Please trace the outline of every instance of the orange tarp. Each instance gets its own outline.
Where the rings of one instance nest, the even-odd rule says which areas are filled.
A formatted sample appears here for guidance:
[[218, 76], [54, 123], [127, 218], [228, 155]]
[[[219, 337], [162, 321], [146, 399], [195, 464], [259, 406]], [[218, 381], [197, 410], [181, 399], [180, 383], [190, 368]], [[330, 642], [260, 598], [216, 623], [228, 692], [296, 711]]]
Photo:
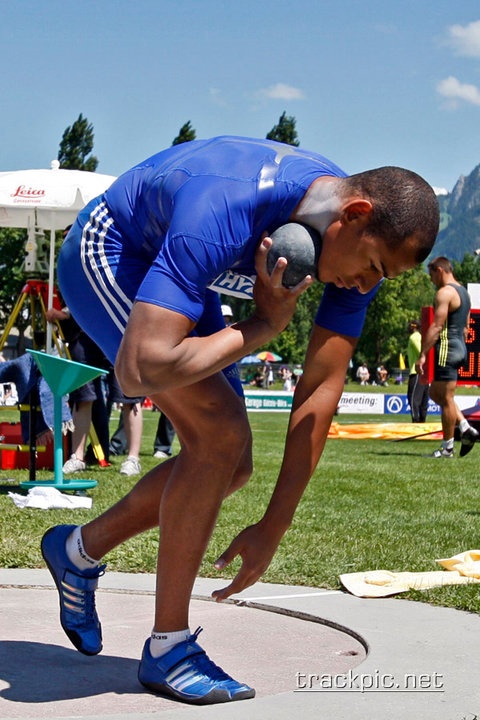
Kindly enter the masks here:
[[432, 439], [437, 440], [442, 438], [441, 427], [441, 423], [363, 423], [341, 424], [333, 421], [329, 431], [328, 438], [349, 439], [383, 439], [387, 440], [418, 439]]

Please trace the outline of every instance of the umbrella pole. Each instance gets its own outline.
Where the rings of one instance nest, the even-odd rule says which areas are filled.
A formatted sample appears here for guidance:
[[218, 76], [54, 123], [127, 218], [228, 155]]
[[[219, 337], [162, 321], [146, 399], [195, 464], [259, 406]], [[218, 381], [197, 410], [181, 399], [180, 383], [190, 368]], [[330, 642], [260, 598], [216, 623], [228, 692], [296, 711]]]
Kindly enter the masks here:
[[[47, 309], [51, 309], [53, 306], [54, 273], [55, 255], [55, 241], [54, 218], [54, 214], [52, 211], [52, 217], [50, 235], [49, 262], [48, 294], [47, 305]], [[52, 350], [52, 324], [48, 322], [46, 324], [46, 350], [47, 354], [50, 354]]]

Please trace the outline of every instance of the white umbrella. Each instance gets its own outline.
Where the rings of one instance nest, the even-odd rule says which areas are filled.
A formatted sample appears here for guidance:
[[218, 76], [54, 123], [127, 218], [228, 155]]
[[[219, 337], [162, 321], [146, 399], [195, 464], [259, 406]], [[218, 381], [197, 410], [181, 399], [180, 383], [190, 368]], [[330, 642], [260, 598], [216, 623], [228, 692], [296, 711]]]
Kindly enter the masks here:
[[[113, 176], [84, 171], [60, 169], [58, 161], [52, 161], [50, 169], [35, 169], [6, 172], [0, 172], [0, 227], [17, 228], [26, 228], [35, 235], [35, 228], [50, 229], [49, 275], [48, 308], [52, 307], [53, 297], [55, 254], [55, 230], [62, 229], [74, 221], [79, 211], [92, 199], [106, 190], [116, 178]], [[47, 326], [47, 352], [51, 349], [51, 329]]]

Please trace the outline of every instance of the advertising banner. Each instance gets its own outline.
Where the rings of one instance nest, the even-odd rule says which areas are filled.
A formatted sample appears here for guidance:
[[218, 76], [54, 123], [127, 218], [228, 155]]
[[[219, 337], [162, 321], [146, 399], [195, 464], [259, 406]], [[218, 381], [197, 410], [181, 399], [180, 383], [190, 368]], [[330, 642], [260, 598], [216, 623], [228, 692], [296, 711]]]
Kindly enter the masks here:
[[353, 392], [346, 392], [341, 395], [338, 407], [338, 413], [384, 414], [384, 394]]
[[[401, 414], [410, 415], [410, 409], [406, 394], [389, 394], [361, 392], [343, 392], [339, 402], [337, 412], [341, 414], [387, 414], [396, 415]], [[289, 412], [292, 406], [293, 392], [277, 391], [257, 391], [245, 390], [245, 398], [247, 411], [280, 412]], [[480, 409], [480, 396], [456, 395], [455, 400], [462, 411], [476, 406]], [[428, 415], [440, 415], [440, 408], [429, 398]]]
[[293, 393], [282, 391], [251, 391], [245, 390], [245, 399], [247, 411], [289, 412], [291, 410], [293, 398]]
[[[406, 394], [386, 394], [384, 397], [385, 399], [384, 414], [410, 414], [410, 408]], [[428, 406], [428, 415], [436, 415], [440, 414], [440, 408], [429, 397]]]

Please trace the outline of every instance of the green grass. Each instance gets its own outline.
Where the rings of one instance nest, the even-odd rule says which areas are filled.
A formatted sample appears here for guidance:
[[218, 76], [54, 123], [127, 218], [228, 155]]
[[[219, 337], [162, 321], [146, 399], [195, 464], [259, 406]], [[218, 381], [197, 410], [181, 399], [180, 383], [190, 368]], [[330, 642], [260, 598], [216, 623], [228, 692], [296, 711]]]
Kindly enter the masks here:
[[[480, 519], [480, 490], [478, 480], [479, 448], [475, 448], [466, 458], [435, 461], [425, 456], [437, 446], [429, 441], [390, 442], [381, 440], [331, 440], [298, 509], [295, 519], [263, 579], [269, 582], [338, 588], [340, 573], [379, 569], [395, 571], [418, 571], [439, 570], [435, 558], [449, 557], [465, 550], [477, 548]], [[28, 471], [0, 471], [0, 567], [43, 567], [39, 546], [41, 536], [49, 526], [60, 523], [83, 523], [96, 516], [127, 492], [136, 480], [118, 475], [120, 458], [114, 458], [115, 467], [108, 469], [90, 468], [87, 477], [98, 479], [98, 486], [88, 492], [93, 499], [93, 509], [77, 511], [18, 509], [7, 495], [8, 491], [19, 492], [18, 481], [28, 479]], [[254, 437], [254, 475], [248, 485], [225, 502], [201, 570], [201, 575], [217, 577], [212, 563], [242, 528], [260, 518], [273, 488], [281, 460], [288, 415], [281, 413], [250, 413]], [[154, 572], [157, 552], [157, 534], [152, 531], [128, 542], [111, 552], [107, 558], [111, 570], [130, 572]], [[480, 608], [478, 586], [472, 585], [408, 592], [401, 597], [477, 612]], [[158, 414], [145, 411], [142, 464], [145, 471], [153, 466], [152, 449]], [[406, 420], [396, 417], [343, 415], [335, 419], [340, 422]], [[52, 472], [38, 471], [38, 478], [51, 477]], [[230, 578], [238, 564], [222, 574]], [[4, 482], [8, 478], [16, 478], [14, 483]]]

